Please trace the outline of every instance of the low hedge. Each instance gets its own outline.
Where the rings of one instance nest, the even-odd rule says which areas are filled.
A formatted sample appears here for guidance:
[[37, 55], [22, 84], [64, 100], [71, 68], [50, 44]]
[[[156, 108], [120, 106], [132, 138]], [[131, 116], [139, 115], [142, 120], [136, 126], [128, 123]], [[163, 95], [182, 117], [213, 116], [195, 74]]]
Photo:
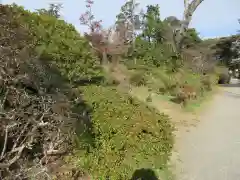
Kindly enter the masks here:
[[127, 95], [117, 91], [114, 87], [92, 86], [88, 86], [82, 89], [85, 99], [93, 109], [91, 117], [94, 131], [93, 134], [95, 140], [94, 145], [88, 148], [88, 151], [83, 150], [79, 150], [77, 154], [78, 154], [79, 165], [89, 172], [93, 177], [93, 179], [97, 179], [101, 178], [118, 180], [123, 179], [129, 179], [135, 170], [141, 168], [150, 168], [155, 170], [164, 169], [171, 152], [173, 145], [173, 126], [170, 124], [168, 116], [160, 114], [153, 109], [146, 106], [131, 98]]

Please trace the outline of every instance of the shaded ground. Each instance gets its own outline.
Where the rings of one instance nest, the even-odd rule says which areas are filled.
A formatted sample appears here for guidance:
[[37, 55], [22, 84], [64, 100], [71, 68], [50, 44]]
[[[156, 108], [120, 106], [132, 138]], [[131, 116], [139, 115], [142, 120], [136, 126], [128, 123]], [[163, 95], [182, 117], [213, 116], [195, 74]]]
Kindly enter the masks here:
[[239, 109], [240, 101], [240, 86], [238, 80], [233, 80], [231, 85], [221, 87], [221, 92], [217, 94], [213, 101], [210, 108], [202, 114], [200, 121], [197, 127], [190, 130], [190, 132], [183, 134], [178, 144], [178, 147], [182, 163], [178, 164], [178, 170], [180, 172], [177, 180], [236, 180], [240, 179], [240, 169], [239, 171], [240, 163], [240, 113]]

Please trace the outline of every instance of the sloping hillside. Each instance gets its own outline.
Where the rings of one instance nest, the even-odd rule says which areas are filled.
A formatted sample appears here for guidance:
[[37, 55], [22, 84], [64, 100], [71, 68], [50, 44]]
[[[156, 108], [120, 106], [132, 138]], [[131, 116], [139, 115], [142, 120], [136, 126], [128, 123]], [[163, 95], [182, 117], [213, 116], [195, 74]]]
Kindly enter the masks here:
[[43, 179], [49, 177], [54, 177], [58, 179], [73, 179], [79, 176], [92, 176], [94, 180], [103, 177], [113, 179], [130, 179], [133, 173], [138, 169], [145, 168], [154, 170], [156, 173], [167, 169], [167, 161], [170, 155], [173, 144], [173, 128], [167, 116], [157, 112], [153, 109], [130, 97], [116, 88], [103, 72], [97, 58], [91, 53], [87, 41], [79, 35], [73, 26], [52, 16], [45, 14], [31, 13], [18, 6], [6, 6], [0, 5], [1, 16], [0, 33], [2, 39], [1, 44], [1, 95], [2, 107], [0, 111], [2, 122], [0, 130], [1, 134], [1, 147], [2, 151], [0, 163], [1, 169], [1, 179], [13, 179], [18, 176], [27, 179]]

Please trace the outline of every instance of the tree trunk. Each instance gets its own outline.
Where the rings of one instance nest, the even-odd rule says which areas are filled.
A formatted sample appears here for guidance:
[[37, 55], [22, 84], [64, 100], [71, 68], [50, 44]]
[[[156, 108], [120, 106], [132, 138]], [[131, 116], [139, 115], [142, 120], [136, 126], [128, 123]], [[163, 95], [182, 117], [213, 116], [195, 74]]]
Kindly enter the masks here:
[[182, 22], [181, 27], [179, 32], [174, 35], [174, 41], [176, 45], [176, 48], [178, 52], [181, 52], [182, 47], [184, 38], [186, 35], [187, 30], [190, 23], [191, 22], [193, 13], [195, 12], [197, 8], [204, 0], [193, 0], [190, 4], [188, 0], [184, 0], [184, 13]]

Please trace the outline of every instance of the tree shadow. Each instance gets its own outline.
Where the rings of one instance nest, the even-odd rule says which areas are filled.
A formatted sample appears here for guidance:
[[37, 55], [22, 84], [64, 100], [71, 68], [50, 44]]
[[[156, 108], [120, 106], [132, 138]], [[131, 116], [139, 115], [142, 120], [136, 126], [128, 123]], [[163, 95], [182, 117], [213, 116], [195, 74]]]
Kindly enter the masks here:
[[139, 169], [135, 170], [135, 171], [132, 176], [131, 180], [159, 180], [157, 176], [154, 171], [150, 169], [146, 169], [142, 168], [143, 169]]
[[93, 84], [98, 85], [99, 85], [104, 82], [105, 78], [104, 76], [95, 76], [97, 77], [93, 77], [89, 79], [87, 79], [85, 78], [74, 81], [73, 83], [75, 87], [80, 86], [85, 86]]
[[177, 104], [180, 104], [184, 101], [182, 100], [181, 99], [177, 97], [174, 97], [170, 99], [170, 101]]

